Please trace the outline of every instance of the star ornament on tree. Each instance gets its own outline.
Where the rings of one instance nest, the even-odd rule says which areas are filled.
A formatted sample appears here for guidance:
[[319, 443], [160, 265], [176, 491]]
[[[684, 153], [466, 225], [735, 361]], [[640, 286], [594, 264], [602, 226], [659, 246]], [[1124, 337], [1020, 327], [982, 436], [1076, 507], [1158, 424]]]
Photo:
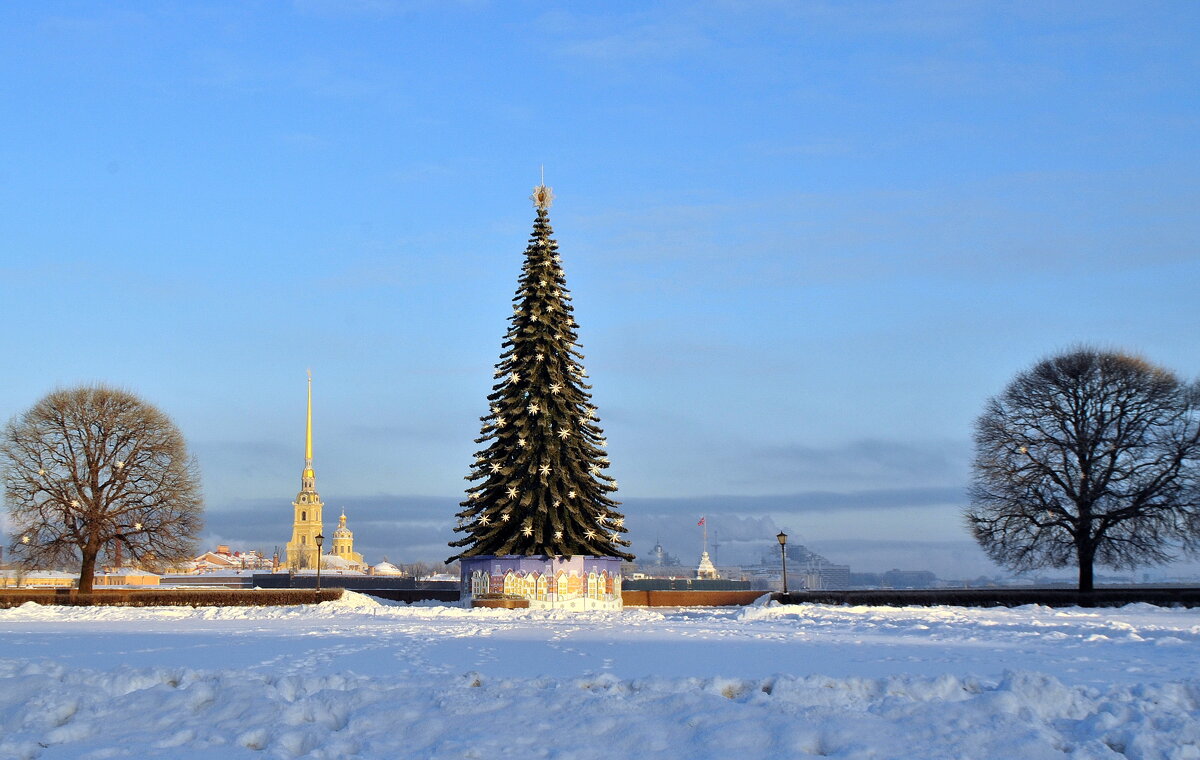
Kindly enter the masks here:
[[530, 198], [534, 203], [535, 207], [539, 209], [548, 209], [552, 204], [555, 197], [551, 188], [544, 185], [539, 185], [534, 188]]

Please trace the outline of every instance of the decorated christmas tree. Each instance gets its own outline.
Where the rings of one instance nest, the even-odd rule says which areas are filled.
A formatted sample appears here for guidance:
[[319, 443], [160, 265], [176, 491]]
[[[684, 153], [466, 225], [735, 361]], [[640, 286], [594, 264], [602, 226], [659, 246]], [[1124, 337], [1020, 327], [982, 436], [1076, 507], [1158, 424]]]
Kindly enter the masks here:
[[454, 559], [501, 555], [614, 557], [627, 560], [624, 519], [611, 496], [618, 484], [606, 471], [610, 463], [605, 452], [606, 441], [589, 393], [572, 305], [547, 212], [554, 197], [549, 187], [539, 185], [531, 196], [537, 211], [515, 297], [514, 308], [495, 373], [496, 380], [478, 442], [482, 447], [467, 479], [471, 482], [455, 530], [467, 535], [449, 545], [464, 548]]

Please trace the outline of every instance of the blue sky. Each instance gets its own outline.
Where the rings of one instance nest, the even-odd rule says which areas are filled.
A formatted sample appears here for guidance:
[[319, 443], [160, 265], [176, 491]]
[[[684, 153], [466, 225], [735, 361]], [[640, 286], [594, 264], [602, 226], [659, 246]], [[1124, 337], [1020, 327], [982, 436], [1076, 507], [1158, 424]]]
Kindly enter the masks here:
[[6, 42], [0, 51], [0, 303], [5, 371], [0, 416], [11, 417], [55, 387], [100, 381], [135, 389], [178, 421], [200, 461], [208, 503], [206, 540], [267, 549], [287, 541], [303, 455], [304, 369], [314, 370], [317, 483], [332, 515], [344, 505], [367, 558], [440, 559], [467, 470], [533, 214], [527, 197], [542, 163], [559, 199], [552, 210], [597, 402], [638, 552], [659, 538], [685, 557], [698, 551], [697, 513], [709, 513], [725, 561], [756, 557], [779, 526], [856, 570], [928, 566], [946, 575], [989, 571], [959, 522], [974, 417], [1014, 374], [1049, 353], [1082, 343], [1135, 351], [1190, 378], [1199, 375], [1200, 7], [1190, 3], [648, 3], [414, 2], [311, 0], [303, 2], [7, 3], [0, 10]]

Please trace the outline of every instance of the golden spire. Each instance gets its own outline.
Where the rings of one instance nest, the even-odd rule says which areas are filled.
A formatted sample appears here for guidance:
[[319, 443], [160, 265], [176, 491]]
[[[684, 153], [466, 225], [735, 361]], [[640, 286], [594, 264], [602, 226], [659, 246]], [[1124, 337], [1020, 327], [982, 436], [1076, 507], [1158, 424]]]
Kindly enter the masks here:
[[307, 372], [308, 383], [307, 398], [306, 433], [305, 456], [305, 477], [311, 477], [312, 469], [312, 460], [313, 456], [312, 449], [312, 376], [310, 368]]

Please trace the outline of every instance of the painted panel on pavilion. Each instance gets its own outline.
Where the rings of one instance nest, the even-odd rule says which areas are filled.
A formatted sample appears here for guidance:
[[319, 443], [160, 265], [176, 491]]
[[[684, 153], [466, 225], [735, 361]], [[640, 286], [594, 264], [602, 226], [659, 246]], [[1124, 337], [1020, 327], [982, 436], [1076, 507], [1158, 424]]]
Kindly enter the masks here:
[[462, 599], [467, 605], [475, 598], [500, 594], [528, 599], [531, 607], [575, 610], [590, 609], [621, 609], [621, 559], [614, 557], [595, 557], [589, 556], [557, 557], [511, 555], [472, 557], [460, 559]]

